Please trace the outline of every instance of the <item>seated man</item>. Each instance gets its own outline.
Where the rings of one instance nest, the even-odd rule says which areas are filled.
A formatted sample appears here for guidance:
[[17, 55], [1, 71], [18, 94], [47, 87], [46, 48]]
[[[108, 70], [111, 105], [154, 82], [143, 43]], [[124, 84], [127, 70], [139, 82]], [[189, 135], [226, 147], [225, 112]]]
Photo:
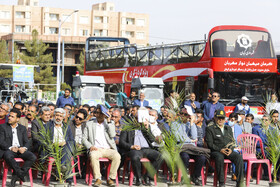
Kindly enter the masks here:
[[[161, 164], [162, 160], [160, 152], [157, 151], [152, 148], [154, 148], [152, 144], [155, 140], [154, 136], [152, 135], [150, 127], [148, 122], [146, 122], [138, 128], [138, 130], [125, 131], [121, 131], [119, 146], [127, 153], [127, 155], [131, 160], [132, 168], [136, 178], [136, 186], [140, 186], [141, 184], [140, 179], [141, 181], [141, 164], [140, 159], [143, 158], [148, 158], [150, 161], [156, 172], [158, 170]], [[132, 118], [137, 120], [138, 107], [134, 105], [132, 112], [133, 115]], [[147, 175], [144, 175], [142, 183], [146, 184], [150, 184], [151, 183], [147, 181]], [[155, 173], [148, 173], [150, 174], [149, 178], [152, 179]], [[135, 120], [131, 120], [132, 123]], [[133, 125], [135, 124], [130, 124]]]
[[[192, 121], [188, 122], [188, 118], [189, 116], [186, 109], [184, 108], [180, 111], [181, 116], [181, 120], [174, 121], [171, 125], [171, 131], [175, 134], [177, 141], [183, 143], [183, 145], [190, 144], [191, 144], [196, 147], [195, 143], [197, 140], [197, 128], [195, 124], [195, 115], [191, 116], [191, 120]], [[184, 163], [186, 169], [189, 168], [189, 159], [194, 159], [195, 163], [194, 172], [191, 177], [191, 181], [196, 185], [201, 186], [202, 184], [199, 178], [201, 174], [201, 170], [205, 163], [206, 159], [207, 158], [203, 155], [198, 155], [190, 154], [186, 152], [181, 152], [180, 154], [181, 158]]]
[[244, 178], [243, 177], [243, 159], [241, 155], [233, 151], [235, 143], [231, 127], [227, 125], [224, 125], [225, 121], [225, 112], [222, 110], [218, 110], [215, 112], [214, 119], [214, 124], [206, 127], [206, 132], [205, 141], [208, 147], [211, 151], [211, 156], [215, 161], [215, 169], [217, 173], [219, 184], [220, 187], [224, 187], [225, 186], [224, 179], [224, 159], [228, 159], [235, 164], [236, 168], [235, 174], [237, 178], [236, 181], [236, 185], [237, 187], [242, 186]]
[[[273, 131], [274, 127], [271, 125], [271, 121], [269, 120], [269, 116], [270, 115], [266, 114], [262, 116], [261, 123], [260, 125], [256, 125], [252, 130], [252, 134], [258, 135], [262, 140], [263, 144], [263, 147], [266, 158], [270, 158], [268, 157], [268, 153], [266, 150], [268, 145], [267, 144], [267, 138], [266, 131]], [[268, 180], [269, 178], [268, 168], [266, 164], [262, 164], [263, 169], [264, 171], [263, 178], [264, 180]], [[256, 155], [259, 157], [261, 154], [261, 148], [259, 142], [258, 142], [256, 150]], [[278, 174], [277, 174], [279, 177], [280, 172], [278, 169]]]
[[[14, 187], [17, 180], [25, 181], [24, 177], [27, 175], [30, 168], [36, 160], [36, 156], [31, 152], [29, 150], [29, 144], [26, 127], [18, 123], [21, 116], [21, 112], [16, 109], [12, 109], [10, 112], [7, 123], [0, 125], [0, 158], [4, 158], [7, 164], [13, 169], [13, 173], [11, 182], [11, 186]], [[24, 164], [21, 168], [19, 165], [13, 158], [21, 158], [24, 160]]]
[[96, 181], [93, 186], [101, 186], [102, 183], [101, 178], [99, 158], [105, 157], [111, 160], [111, 166], [109, 178], [106, 183], [110, 186], [114, 186], [115, 184], [114, 180], [116, 179], [117, 171], [119, 167], [121, 158], [119, 153], [118, 153], [114, 138], [116, 133], [115, 128], [114, 122], [110, 120], [110, 117], [105, 120], [106, 115], [102, 113], [101, 106], [102, 105], [98, 105], [96, 111], [96, 120], [88, 121], [85, 128], [82, 141], [84, 145], [89, 151], [89, 156], [91, 161], [91, 165], [93, 170]]
[[[66, 172], [73, 172], [69, 170], [71, 162], [71, 159], [73, 156], [74, 151], [75, 143], [70, 127], [63, 123], [63, 119], [65, 118], [66, 113], [64, 109], [60, 108], [56, 108], [54, 111], [54, 117], [53, 121], [49, 121], [45, 126], [46, 131], [49, 132], [50, 136], [50, 140], [53, 140], [53, 143], [58, 143], [60, 147], [63, 147], [62, 153], [62, 157], [61, 162], [63, 166], [62, 170]], [[69, 178], [65, 181], [70, 184], [71, 184], [73, 179]]]
[[39, 114], [39, 119], [34, 119], [31, 123], [31, 134], [33, 147], [32, 148], [33, 152], [40, 153], [39, 148], [40, 150], [40, 144], [39, 140], [37, 136], [39, 135], [40, 131], [45, 125], [46, 124], [50, 121], [50, 115], [51, 111], [49, 107], [45, 106], [44, 106], [40, 109]]
[[[82, 150], [85, 154], [86, 151], [83, 145], [82, 140], [84, 132], [86, 125], [85, 119], [87, 118], [87, 111], [84, 109], [79, 109], [77, 113], [73, 120], [70, 121], [69, 126], [70, 128], [77, 147], [81, 148], [81, 152]], [[84, 178], [86, 173], [86, 165], [82, 164], [81, 164], [82, 178]], [[87, 162], [87, 156], [80, 156], [80, 163], [85, 163]]]

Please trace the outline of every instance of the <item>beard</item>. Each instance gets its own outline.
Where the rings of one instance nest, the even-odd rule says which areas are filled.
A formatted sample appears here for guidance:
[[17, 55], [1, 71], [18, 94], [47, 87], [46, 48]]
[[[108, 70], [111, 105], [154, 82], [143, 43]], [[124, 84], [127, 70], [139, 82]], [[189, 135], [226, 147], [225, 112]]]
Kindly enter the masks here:
[[63, 121], [61, 120], [62, 121], [57, 121], [54, 117], [54, 123], [58, 125], [61, 125]]

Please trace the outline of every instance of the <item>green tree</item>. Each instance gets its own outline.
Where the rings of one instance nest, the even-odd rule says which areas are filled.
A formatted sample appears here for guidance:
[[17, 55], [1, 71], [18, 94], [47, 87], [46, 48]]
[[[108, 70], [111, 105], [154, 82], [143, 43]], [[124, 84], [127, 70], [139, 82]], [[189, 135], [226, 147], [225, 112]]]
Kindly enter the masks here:
[[[49, 47], [49, 45], [44, 44], [43, 41], [38, 39], [38, 34], [37, 30], [33, 30], [32, 33], [32, 40], [30, 41], [25, 41], [24, 44], [25, 48], [26, 46], [26, 50], [21, 56], [21, 58], [24, 64], [31, 65], [39, 65], [40, 67], [40, 72], [34, 71], [34, 81], [35, 83], [46, 84], [55, 84], [56, 80], [53, 76], [52, 68], [50, 65], [53, 60], [52, 53], [46, 54], [46, 51]], [[40, 87], [43, 91], [55, 91], [56, 86], [52, 85], [44, 85]]]
[[79, 59], [80, 63], [77, 67], [78, 70], [80, 75], [84, 75], [84, 71], [85, 57], [85, 50], [83, 47], [83, 50], [80, 54], [80, 55]]
[[[0, 43], [0, 63], [5, 64], [11, 63], [10, 57], [9, 57], [7, 45], [5, 40], [1, 40]], [[0, 75], [1, 77], [10, 78], [12, 77], [12, 70], [8, 69], [0, 69]]]

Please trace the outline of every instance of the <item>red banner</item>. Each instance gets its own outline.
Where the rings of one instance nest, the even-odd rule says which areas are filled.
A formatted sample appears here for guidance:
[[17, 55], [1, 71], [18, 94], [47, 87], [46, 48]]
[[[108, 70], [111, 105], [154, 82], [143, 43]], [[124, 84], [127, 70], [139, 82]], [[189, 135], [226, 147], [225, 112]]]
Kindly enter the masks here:
[[268, 73], [276, 73], [277, 71], [277, 59], [271, 59], [245, 58], [212, 58], [212, 68], [214, 71], [223, 72], [249, 72]]

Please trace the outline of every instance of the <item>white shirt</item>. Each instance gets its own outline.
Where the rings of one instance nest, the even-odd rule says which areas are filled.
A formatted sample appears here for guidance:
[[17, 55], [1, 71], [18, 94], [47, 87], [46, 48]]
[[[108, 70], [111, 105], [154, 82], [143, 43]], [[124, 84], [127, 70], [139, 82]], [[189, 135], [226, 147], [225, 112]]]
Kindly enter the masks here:
[[110, 149], [110, 146], [107, 141], [105, 137], [105, 130], [104, 123], [98, 124], [100, 123], [97, 123], [96, 128], [95, 141], [95, 145], [93, 145], [97, 148]]
[[178, 108], [178, 105], [176, 100], [172, 97], [170, 97], [173, 104], [173, 108], [175, 109]]
[[60, 143], [65, 142], [63, 131], [62, 126], [56, 126], [55, 124], [54, 131], [53, 142], [57, 142]]
[[18, 123], [15, 128], [12, 128], [12, 132], [13, 138], [12, 143], [12, 147], [20, 147], [20, 144], [18, 138], [17, 131]]
[[153, 123], [155, 124], [150, 124], [151, 131], [154, 136], [157, 137], [155, 136], [160, 136], [161, 135], [161, 131], [158, 127], [157, 122]]
[[81, 127], [83, 126], [78, 126], [80, 127], [76, 127], [75, 140], [76, 143], [81, 144], [82, 144], [82, 136], [83, 136], [82, 132], [82, 128]]

